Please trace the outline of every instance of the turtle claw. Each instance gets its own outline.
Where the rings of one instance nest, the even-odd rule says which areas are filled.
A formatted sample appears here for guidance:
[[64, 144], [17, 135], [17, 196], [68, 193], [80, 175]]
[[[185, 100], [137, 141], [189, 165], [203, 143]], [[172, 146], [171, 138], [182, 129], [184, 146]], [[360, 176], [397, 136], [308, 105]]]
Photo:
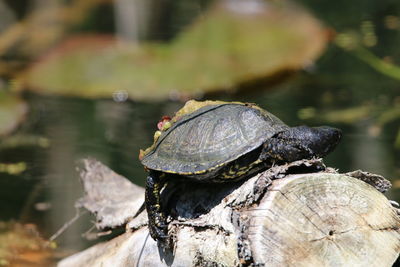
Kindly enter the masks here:
[[168, 239], [168, 235], [163, 232], [163, 230], [162, 228], [160, 232], [157, 232], [157, 236], [158, 234], [157, 239], [159, 241], [164, 242]]
[[153, 233], [155, 233], [155, 239], [158, 240], [162, 241], [167, 239], [168, 237], [168, 228], [167, 224], [166, 224], [162, 222], [156, 222], [156, 224], [154, 226]]
[[165, 226], [162, 227], [158, 226], [151, 226], [150, 224], [149, 228], [150, 234], [153, 239], [157, 241], [164, 242], [168, 239], [167, 231], [167, 227]]
[[166, 224], [165, 219], [165, 218], [162, 213], [158, 212], [153, 212], [149, 218], [149, 231], [152, 238], [157, 241], [161, 241], [162, 242], [168, 238], [168, 224]]

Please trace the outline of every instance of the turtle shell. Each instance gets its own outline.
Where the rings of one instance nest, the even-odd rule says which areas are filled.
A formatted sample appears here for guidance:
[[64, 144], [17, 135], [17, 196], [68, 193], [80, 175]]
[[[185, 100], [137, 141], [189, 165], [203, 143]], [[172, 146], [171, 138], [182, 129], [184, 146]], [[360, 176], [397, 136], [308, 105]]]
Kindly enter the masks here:
[[266, 140], [281, 131], [288, 129], [288, 126], [272, 114], [256, 106], [252, 106], [243, 104], [221, 104], [217, 105], [209, 105], [201, 108], [192, 113], [185, 115], [160, 136], [154, 145], [152, 150], [143, 157], [142, 164], [149, 169], [182, 175], [191, 175], [202, 174], [221, 167], [230, 162], [231, 162], [262, 145]]

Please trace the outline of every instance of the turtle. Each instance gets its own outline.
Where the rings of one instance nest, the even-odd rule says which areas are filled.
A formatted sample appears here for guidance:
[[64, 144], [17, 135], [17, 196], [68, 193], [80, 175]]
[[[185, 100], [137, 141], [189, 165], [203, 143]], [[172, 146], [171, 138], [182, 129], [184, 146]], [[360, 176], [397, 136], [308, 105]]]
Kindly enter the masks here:
[[324, 157], [334, 149], [341, 139], [341, 130], [325, 126], [317, 127], [299, 126], [291, 128], [274, 115], [254, 104], [215, 101], [201, 102], [196, 101], [198, 105], [181, 114], [169, 127], [160, 133], [159, 130], [153, 145], [140, 155], [141, 162], [149, 173], [146, 181], [145, 196], [145, 205], [148, 215], [150, 236], [156, 241], [165, 242], [168, 238], [168, 226], [167, 219], [160, 196], [160, 191], [168, 180], [178, 178], [194, 180], [199, 182], [212, 183], [229, 182], [248, 178], [277, 164], [282, 164], [298, 160]]

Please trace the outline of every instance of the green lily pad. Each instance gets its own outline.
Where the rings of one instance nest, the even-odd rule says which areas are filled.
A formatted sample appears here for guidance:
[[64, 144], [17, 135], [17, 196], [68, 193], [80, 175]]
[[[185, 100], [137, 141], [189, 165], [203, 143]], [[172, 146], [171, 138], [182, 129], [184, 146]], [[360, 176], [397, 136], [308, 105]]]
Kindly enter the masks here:
[[20, 123], [25, 117], [26, 113], [28, 109], [27, 104], [16, 96], [0, 91], [0, 137], [8, 134], [14, 130]]
[[327, 41], [327, 32], [315, 18], [301, 8], [280, 1], [278, 6], [268, 2], [255, 1], [222, 1], [217, 3], [206, 13], [191, 25], [174, 40], [167, 44], [148, 43], [137, 46], [106, 41], [102, 38], [77, 38], [64, 44], [34, 65], [20, 80], [23, 88], [40, 92], [91, 97], [109, 97], [120, 91], [126, 93], [133, 100], [159, 100], [171, 97], [191, 97], [214, 91], [234, 89], [239, 85], [246, 82], [272, 76], [282, 71], [300, 69], [314, 61], [322, 52]]

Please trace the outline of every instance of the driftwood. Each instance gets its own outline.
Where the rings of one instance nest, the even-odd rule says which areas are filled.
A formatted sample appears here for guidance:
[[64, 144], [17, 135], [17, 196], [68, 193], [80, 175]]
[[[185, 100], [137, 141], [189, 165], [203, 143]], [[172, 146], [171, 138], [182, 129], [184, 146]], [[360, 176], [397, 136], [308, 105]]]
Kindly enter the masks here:
[[[169, 184], [163, 193], [171, 215], [169, 230], [175, 245], [172, 251], [164, 250], [149, 236], [147, 228], [147, 216], [144, 210], [135, 219], [125, 214], [116, 220], [111, 220], [109, 227], [115, 227], [115, 221], [121, 222], [128, 229], [125, 233], [109, 241], [98, 244], [59, 262], [60, 267], [77, 266], [273, 266], [392, 266], [399, 254], [400, 242], [400, 220], [396, 209], [382, 193], [390, 187], [390, 183], [381, 176], [359, 171], [341, 175], [331, 168], [326, 168], [320, 160], [304, 160], [281, 166], [276, 166], [243, 182], [227, 184], [202, 184], [177, 181]], [[98, 162], [86, 160], [86, 170], [83, 177], [93, 177], [105, 172], [114, 179], [116, 175]], [[134, 199], [130, 199], [122, 206], [131, 205], [130, 212], [139, 210], [140, 205], [137, 199], [142, 199], [143, 195], [139, 192]], [[99, 228], [107, 227], [105, 210], [98, 206], [91, 210], [103, 221]], [[79, 202], [82, 207], [94, 200], [87, 197]]]

